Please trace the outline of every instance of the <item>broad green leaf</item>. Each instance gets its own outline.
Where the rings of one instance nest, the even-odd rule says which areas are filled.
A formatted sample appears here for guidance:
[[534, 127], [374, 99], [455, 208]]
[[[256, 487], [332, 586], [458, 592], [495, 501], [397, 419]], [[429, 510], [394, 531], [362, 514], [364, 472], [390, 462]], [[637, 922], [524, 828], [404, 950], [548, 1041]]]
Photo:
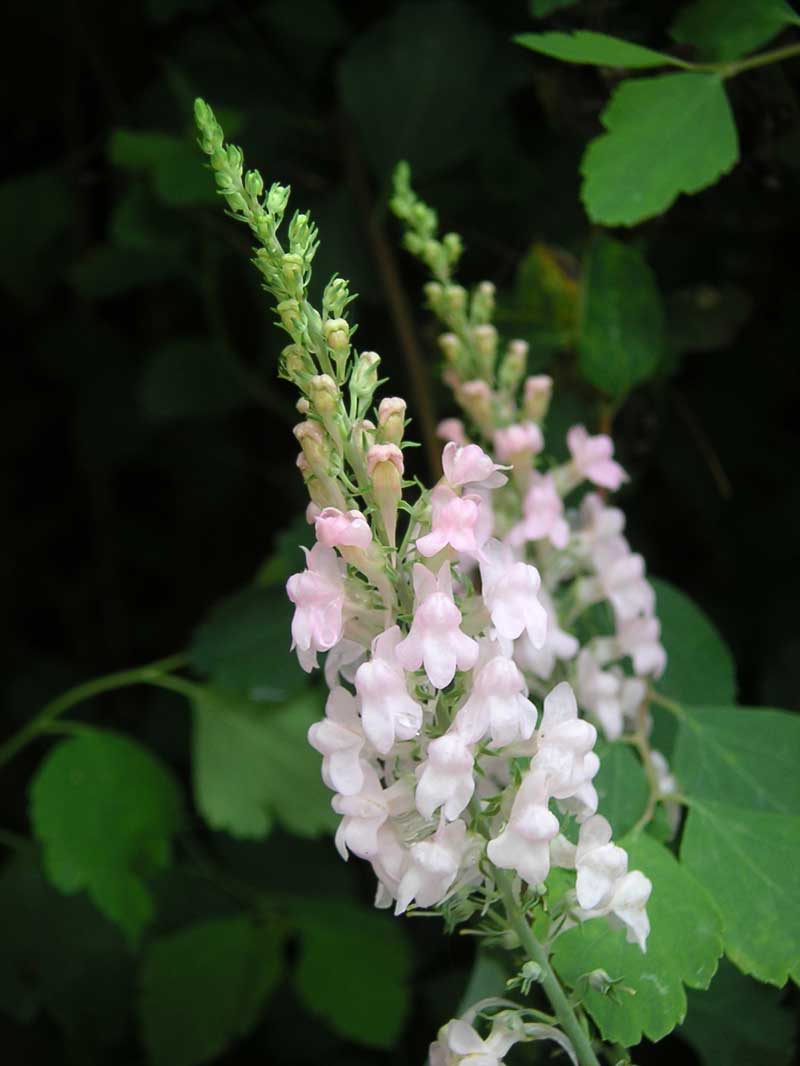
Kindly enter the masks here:
[[282, 937], [276, 930], [256, 925], [245, 917], [231, 917], [200, 922], [152, 942], [147, 948], [142, 969], [140, 1009], [145, 1043], [152, 1066], [193, 1066], [213, 1059], [235, 1040], [253, 1028], [266, 1001], [278, 982], [283, 968]]
[[800, 25], [800, 18], [785, 0], [697, 0], [682, 9], [669, 30], [673, 38], [681, 43], [694, 45], [700, 49], [705, 57], [722, 61], [734, 59], [767, 43], [787, 25]]
[[709, 619], [695, 603], [671, 584], [661, 579], [650, 579], [656, 593], [656, 612], [661, 623], [661, 639], [669, 657], [664, 675], [656, 682], [657, 690], [669, 698], [682, 703], [726, 704], [734, 702], [736, 697], [735, 667], [730, 651]]
[[217, 199], [214, 183], [210, 181], [206, 168], [198, 163], [197, 149], [192, 139], [178, 137], [156, 131], [136, 131], [125, 129], [115, 129], [112, 134], [109, 146], [109, 158], [113, 164], [123, 169], [144, 171], [150, 175], [154, 191], [160, 200], [170, 207], [215, 204]]
[[334, 830], [337, 820], [330, 807], [330, 795], [320, 778], [321, 758], [308, 744], [306, 736], [309, 726], [323, 715], [318, 695], [310, 691], [279, 707], [251, 703], [223, 691], [205, 687], [194, 703], [193, 772], [196, 805], [210, 826], [243, 838], [263, 838], [268, 834], [276, 818], [287, 831], [310, 838]]
[[770, 984], [782, 986], [791, 974], [800, 973], [800, 924], [797, 917], [800, 912], [800, 817], [773, 813], [704, 800], [692, 802], [681, 844], [681, 860], [712, 896], [723, 920], [723, 935], [726, 954], [740, 970]]
[[146, 881], [147, 875], [169, 865], [171, 838], [181, 823], [182, 805], [178, 786], [168, 769], [137, 743], [113, 733], [84, 729], [80, 734], [57, 744], [42, 763], [30, 786], [30, 814], [35, 834], [44, 846], [44, 867], [54, 886], [69, 894], [85, 889], [98, 908], [109, 918], [120, 925], [130, 940], [136, 940], [153, 915], [152, 897]]
[[599, 812], [611, 823], [614, 839], [620, 839], [632, 829], [645, 809], [649, 795], [649, 788], [646, 776], [640, 761], [629, 744], [618, 742], [598, 744], [597, 752], [600, 758], [600, 768], [594, 782], [599, 798]]
[[321, 903], [310, 900], [300, 902], [295, 913], [301, 939], [301, 955], [293, 977], [294, 988], [310, 1013], [322, 1017], [335, 1031], [349, 1039], [372, 1047], [391, 1048], [399, 1035], [409, 1006], [411, 957], [402, 925], [387, 915], [345, 904]]
[[554, 942], [554, 964], [562, 979], [574, 986], [582, 975], [599, 968], [622, 983], [615, 995], [603, 995], [590, 987], [583, 1001], [606, 1040], [633, 1047], [645, 1036], [654, 1041], [661, 1039], [685, 1018], [687, 1004], [685, 987], [706, 988], [713, 977], [722, 948], [720, 920], [710, 896], [666, 848], [645, 834], [624, 843], [630, 855], [630, 869], [641, 869], [653, 882], [653, 891], [647, 908], [652, 928], [644, 955], [636, 945], [626, 943], [624, 931], [614, 928], [603, 918], [593, 919], [560, 935]]
[[632, 225], [664, 212], [681, 193], [693, 194], [719, 180], [738, 160], [738, 136], [722, 79], [715, 74], [679, 73], [621, 82], [601, 116], [607, 132], [590, 143], [582, 160], [582, 198], [591, 220], [607, 225]]
[[793, 1060], [795, 1020], [791, 1011], [781, 1004], [781, 992], [757, 983], [737, 971], [727, 960], [723, 959], [709, 989], [703, 993], [689, 991], [689, 1010], [680, 1032], [700, 1055], [705, 1066], [788, 1066]]
[[496, 311], [496, 321], [530, 344], [529, 364], [539, 370], [558, 351], [574, 345], [578, 324], [579, 305], [578, 262], [562, 249], [536, 242], [521, 261], [516, 272], [512, 292], [501, 295]]
[[234, 357], [222, 346], [213, 344], [206, 340], [187, 337], [166, 344], [153, 355], [145, 368], [140, 387], [140, 402], [146, 414], [155, 419], [163, 420], [195, 416], [222, 415], [243, 407], [252, 402], [242, 383]]
[[522, 46], [545, 55], [573, 63], [634, 69], [661, 66], [666, 64], [683, 65], [670, 56], [622, 39], [590, 31], [579, 30], [569, 33], [554, 32], [538, 33], [525, 33], [515, 36], [514, 40]]
[[800, 774], [797, 767], [800, 754], [800, 718], [797, 714], [762, 708], [747, 709], [736, 707], [684, 707], [672, 766], [683, 791], [690, 799], [708, 800], [783, 814], [800, 815]]
[[292, 608], [283, 589], [247, 587], [215, 606], [194, 634], [189, 654], [194, 667], [208, 675], [215, 685], [247, 696], [254, 701], [280, 702], [304, 688], [307, 683], [307, 676], [298, 665], [295, 654], [289, 651]]
[[664, 316], [656, 279], [641, 253], [634, 247], [600, 234], [590, 246], [584, 269], [582, 311], [578, 344], [580, 370], [584, 377], [597, 388], [614, 397], [622, 397], [636, 384], [652, 376], [659, 364], [664, 347]]

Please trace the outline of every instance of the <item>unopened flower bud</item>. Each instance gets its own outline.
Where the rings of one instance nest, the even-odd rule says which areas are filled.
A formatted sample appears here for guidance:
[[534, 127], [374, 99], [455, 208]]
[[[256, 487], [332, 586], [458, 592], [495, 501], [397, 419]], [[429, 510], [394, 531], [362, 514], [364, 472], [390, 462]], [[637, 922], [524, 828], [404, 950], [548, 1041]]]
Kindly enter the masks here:
[[340, 397], [339, 391], [335, 382], [329, 375], [323, 374], [312, 377], [309, 383], [309, 395], [314, 408], [315, 412], [322, 416], [329, 414], [336, 410]]
[[308, 214], [298, 212], [292, 218], [289, 225], [288, 232], [291, 251], [304, 255], [312, 238], [312, 228], [309, 216]]
[[483, 281], [476, 286], [472, 293], [471, 312], [473, 321], [480, 324], [488, 323], [492, 317], [495, 305], [495, 285], [488, 281]]
[[264, 186], [262, 177], [258, 171], [248, 171], [245, 177], [244, 184], [247, 193], [252, 197], [259, 199], [263, 192]]
[[350, 327], [346, 320], [342, 318], [336, 318], [332, 319], [327, 319], [323, 324], [323, 331], [327, 344], [333, 351], [338, 352], [344, 351], [348, 348], [350, 343], [349, 339]]
[[526, 341], [518, 339], [509, 342], [506, 353], [500, 365], [498, 377], [500, 388], [511, 394], [515, 393], [525, 373], [527, 363], [528, 345]]
[[276, 308], [284, 328], [291, 332], [297, 331], [297, 323], [300, 318], [300, 306], [297, 300], [292, 298], [280, 302]]
[[553, 382], [549, 375], [535, 375], [526, 379], [524, 387], [524, 399], [523, 404], [526, 415], [535, 421], [541, 421], [545, 416], [549, 407], [552, 391]]
[[443, 293], [443, 288], [441, 284], [435, 281], [429, 281], [424, 286], [424, 290], [429, 306], [434, 312], [438, 312], [442, 305]]
[[445, 359], [448, 363], [453, 364], [457, 361], [461, 352], [461, 344], [457, 336], [451, 332], [442, 333], [438, 338], [438, 343], [443, 353]]
[[283, 273], [287, 280], [290, 280], [302, 273], [304, 265], [303, 257], [295, 253], [285, 253], [281, 259], [281, 265]]
[[295, 344], [285, 346], [281, 353], [281, 372], [285, 377], [304, 388], [309, 376], [314, 374], [314, 365], [305, 349], [301, 345]]
[[293, 433], [301, 447], [310, 467], [314, 473], [327, 475], [328, 455], [324, 434], [320, 424], [307, 420], [296, 425], [293, 429]]
[[454, 232], [450, 232], [444, 235], [442, 242], [444, 248], [449, 262], [452, 265], [458, 261], [463, 252], [463, 244], [460, 235]]
[[403, 438], [406, 409], [406, 402], [400, 397], [387, 397], [381, 400], [378, 411], [378, 424], [380, 428], [380, 437], [382, 442], [399, 445]]
[[374, 496], [379, 509], [390, 546], [395, 547], [397, 511], [402, 494], [402, 477], [404, 466], [402, 453], [396, 444], [374, 444], [367, 453], [367, 469], [372, 485]]
[[478, 379], [461, 384], [458, 389], [457, 399], [472, 420], [487, 436], [491, 436], [493, 431], [493, 421], [492, 394], [488, 385], [485, 381]]
[[467, 295], [466, 291], [462, 286], [456, 285], [448, 285], [444, 291], [444, 301], [447, 308], [450, 312], [459, 312], [463, 311], [466, 305]]
[[607, 972], [601, 969], [596, 969], [586, 974], [585, 977], [590, 987], [605, 995], [610, 991], [617, 982], [611, 978]]
[[356, 362], [351, 375], [349, 385], [351, 392], [360, 398], [370, 400], [377, 386], [378, 377], [377, 372], [380, 362], [380, 358], [377, 353], [370, 351], [361, 353]]
[[270, 188], [267, 197], [266, 205], [268, 213], [281, 217], [286, 209], [290, 192], [289, 188], [278, 183], [274, 183]]
[[323, 307], [326, 315], [333, 319], [341, 317], [348, 302], [350, 295], [347, 281], [340, 277], [334, 277], [328, 282], [323, 295]]
[[311, 408], [310, 404], [307, 398], [301, 397], [296, 402], [295, 406], [298, 413], [304, 416], [308, 414]]
[[480, 367], [483, 377], [489, 380], [493, 379], [498, 337], [496, 328], [492, 324], [484, 323], [473, 328], [472, 333], [474, 343], [480, 359]]

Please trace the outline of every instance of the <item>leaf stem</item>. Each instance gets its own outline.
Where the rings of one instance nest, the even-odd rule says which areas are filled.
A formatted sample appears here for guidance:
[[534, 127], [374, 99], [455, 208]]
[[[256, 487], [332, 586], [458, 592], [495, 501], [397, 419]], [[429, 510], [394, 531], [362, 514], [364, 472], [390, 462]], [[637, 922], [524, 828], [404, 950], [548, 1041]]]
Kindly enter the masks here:
[[139, 667], [106, 675], [75, 686], [49, 703], [34, 717], [0, 746], [0, 768], [33, 740], [47, 731], [58, 718], [77, 704], [105, 692], [141, 683], [164, 685], [168, 673], [185, 665], [188, 658], [183, 652]]
[[734, 77], [743, 72], [800, 55], [800, 41], [791, 44], [726, 64], [709, 65], [709, 69], [714, 69], [720, 72], [723, 78]]
[[648, 694], [650, 701], [666, 709], [680, 719], [685, 717], [683, 708], [679, 703], [664, 696], [655, 689], [651, 687]]

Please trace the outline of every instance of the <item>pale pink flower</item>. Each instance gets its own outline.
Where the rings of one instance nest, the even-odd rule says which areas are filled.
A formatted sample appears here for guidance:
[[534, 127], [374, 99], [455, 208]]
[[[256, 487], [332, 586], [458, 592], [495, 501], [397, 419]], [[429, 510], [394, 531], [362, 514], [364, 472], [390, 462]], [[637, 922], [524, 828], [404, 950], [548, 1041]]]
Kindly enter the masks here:
[[331, 802], [333, 809], [343, 817], [335, 836], [336, 847], [343, 859], [347, 860], [349, 851], [360, 857], [369, 859], [376, 855], [379, 847], [378, 832], [389, 817], [405, 813], [411, 808], [411, 794], [404, 782], [397, 782], [388, 789], [384, 789], [375, 769], [367, 763], [362, 761], [363, 783], [358, 793], [350, 795], [335, 795]]
[[562, 801], [575, 800], [574, 807], [581, 821], [597, 810], [597, 793], [591, 783], [599, 768], [599, 760], [592, 750], [597, 736], [596, 727], [579, 718], [575, 694], [567, 682], [561, 682], [545, 697], [543, 714], [538, 733], [538, 750], [531, 763], [532, 769], [545, 773], [549, 794]]
[[635, 870], [626, 873], [614, 883], [610, 899], [606, 903], [591, 909], [582, 909], [578, 911], [578, 917], [583, 920], [604, 916], [608, 916], [613, 924], [618, 924], [625, 928], [627, 941], [638, 945], [642, 952], [646, 952], [646, 942], [651, 926], [645, 909], [652, 891], [652, 883], [641, 871]]
[[345, 599], [344, 580], [345, 565], [332, 548], [317, 543], [310, 551], [305, 549], [307, 566], [306, 570], [289, 578], [286, 585], [288, 597], [295, 606], [295, 610], [291, 628], [293, 643], [292, 647], [297, 649], [299, 661], [305, 670], [310, 671], [316, 664], [316, 652], [329, 650], [341, 639], [343, 627], [343, 612]]
[[514, 1044], [525, 1038], [521, 1029], [513, 1030], [499, 1021], [494, 1023], [490, 1034], [485, 1040], [481, 1038], [474, 1028], [463, 1019], [453, 1019], [439, 1031], [436, 1041], [430, 1045], [429, 1051], [428, 1066], [503, 1066], [503, 1057]]
[[500, 463], [513, 463], [523, 457], [531, 457], [540, 453], [545, 445], [540, 427], [534, 422], [529, 421], [521, 424], [515, 424], [496, 430], [494, 436], [494, 451]]
[[570, 533], [569, 526], [563, 516], [563, 503], [552, 476], [534, 471], [531, 475], [531, 481], [523, 502], [523, 520], [512, 529], [507, 539], [513, 545], [519, 545], [529, 540], [533, 541], [548, 538], [556, 548], [562, 549], [568, 544]]
[[619, 622], [627, 621], [641, 614], [652, 615], [655, 607], [655, 592], [645, 578], [645, 563], [641, 555], [632, 553], [626, 539], [620, 536], [610, 538], [599, 543], [593, 551], [593, 558], [604, 597], [610, 601]]
[[625, 516], [623, 511], [617, 508], [607, 506], [599, 494], [592, 492], [585, 495], [580, 505], [581, 537], [590, 547], [600, 541], [619, 536], [623, 532], [625, 525]]
[[545, 881], [550, 868], [550, 842], [557, 836], [559, 829], [558, 819], [548, 809], [548, 788], [546, 775], [532, 768], [523, 779], [515, 798], [507, 825], [487, 846], [487, 855], [491, 862], [502, 869], [513, 869], [530, 884], [535, 885]]
[[614, 446], [610, 437], [605, 434], [590, 436], [583, 425], [575, 425], [568, 431], [567, 442], [575, 468], [581, 476], [604, 488], [616, 490], [628, 477], [624, 470], [613, 458]]
[[358, 510], [343, 512], [333, 507], [326, 507], [315, 518], [315, 529], [318, 542], [328, 547], [351, 547], [368, 549], [372, 541], [372, 533], [368, 522]]
[[442, 464], [445, 478], [452, 488], [468, 485], [476, 487], [496, 488], [505, 484], [508, 479], [501, 471], [501, 467], [497, 464], [476, 444], [459, 445], [451, 441], [445, 445], [442, 455]]
[[361, 644], [343, 637], [328, 653], [325, 660], [324, 669], [325, 682], [330, 690], [336, 688], [341, 678], [351, 684], [353, 683], [356, 670], [366, 655], [366, 650]]
[[361, 715], [364, 731], [371, 744], [381, 754], [387, 754], [398, 739], [407, 741], [418, 734], [422, 723], [422, 708], [409, 696], [405, 674], [396, 651], [403, 638], [400, 629], [396, 624], [374, 639], [371, 650], [371, 659], [360, 666], [355, 675], [355, 686], [361, 701]]
[[489, 611], [493, 625], [501, 637], [512, 640], [526, 632], [532, 644], [536, 647], [543, 646], [547, 632], [547, 614], [538, 597], [541, 582], [538, 570], [533, 566], [516, 560], [511, 548], [495, 539], [490, 539], [484, 546], [480, 563], [483, 599]]
[[604, 906], [611, 901], [617, 882], [627, 873], [628, 857], [625, 850], [613, 844], [611, 826], [602, 815], [594, 815], [581, 825], [575, 859], [576, 871], [576, 897], [581, 908], [588, 910]]
[[465, 823], [459, 819], [449, 823], [441, 822], [434, 835], [410, 847], [408, 865], [398, 887], [395, 914], [403, 913], [414, 899], [420, 907], [432, 906], [444, 900], [458, 875], [462, 860], [470, 845], [467, 835]]
[[326, 703], [326, 718], [314, 724], [308, 729], [308, 742], [323, 756], [322, 767], [322, 776], [327, 787], [343, 795], [354, 795], [362, 790], [364, 779], [360, 756], [365, 740], [358, 713], [357, 700], [345, 689], [339, 686], [331, 692]]
[[523, 407], [528, 416], [537, 421], [541, 421], [547, 413], [551, 398], [553, 382], [549, 375], [532, 375], [525, 380], [523, 392]]
[[429, 743], [426, 760], [418, 770], [418, 782], [416, 790], [416, 808], [424, 818], [430, 819], [438, 808], [442, 806], [445, 820], [454, 821], [468, 804], [474, 791], [475, 783], [473, 772], [474, 760], [469, 744], [458, 732], [452, 730]]
[[616, 635], [620, 650], [632, 659], [635, 673], [640, 676], [653, 676], [657, 678], [661, 676], [666, 666], [667, 658], [666, 652], [660, 641], [660, 622], [655, 616], [640, 616], [619, 621]]
[[447, 484], [439, 484], [431, 493], [432, 517], [431, 522], [432, 528], [430, 533], [417, 539], [416, 546], [422, 556], [431, 557], [449, 546], [458, 552], [477, 554], [481, 548], [476, 538], [476, 533], [482, 501], [479, 495], [471, 494], [459, 497]]
[[468, 444], [468, 440], [463, 423], [460, 419], [452, 418], [442, 420], [438, 423], [436, 431], [436, 436], [440, 439], [446, 442], [452, 442], [458, 446], [464, 446]]
[[376, 849], [370, 860], [378, 881], [375, 902], [375, 907], [384, 908], [391, 906], [396, 897], [400, 882], [407, 868], [409, 856], [408, 850], [399, 839], [396, 831], [390, 822], [385, 822], [378, 831], [376, 839]]
[[554, 604], [544, 589], [539, 589], [538, 598], [547, 615], [546, 631], [544, 643], [538, 648], [534, 646], [527, 633], [523, 632], [515, 644], [514, 651], [514, 658], [520, 668], [533, 674], [543, 680], [547, 680], [551, 677], [557, 660], [565, 661], [574, 658], [579, 649], [579, 643], [576, 638], [559, 627], [557, 614]]
[[453, 599], [450, 564], [444, 563], [436, 576], [422, 564], [414, 565], [415, 608], [410, 634], [397, 645], [395, 652], [398, 661], [406, 670], [417, 671], [423, 666], [430, 682], [436, 688], [443, 689], [452, 681], [457, 669], [464, 671], [472, 668], [477, 660], [478, 643], [460, 630], [461, 614]]
[[457, 713], [453, 727], [470, 743], [475, 744], [490, 732], [493, 747], [501, 748], [513, 743], [530, 739], [536, 728], [537, 712], [535, 706], [527, 697], [527, 688], [524, 678], [515, 663], [501, 654], [498, 647], [497, 652], [476, 669], [470, 696]]
[[577, 665], [577, 690], [581, 706], [598, 720], [608, 740], [617, 740], [623, 731], [623, 715], [621, 697], [621, 679], [612, 672], [602, 670], [589, 648], [583, 648], [578, 656]]

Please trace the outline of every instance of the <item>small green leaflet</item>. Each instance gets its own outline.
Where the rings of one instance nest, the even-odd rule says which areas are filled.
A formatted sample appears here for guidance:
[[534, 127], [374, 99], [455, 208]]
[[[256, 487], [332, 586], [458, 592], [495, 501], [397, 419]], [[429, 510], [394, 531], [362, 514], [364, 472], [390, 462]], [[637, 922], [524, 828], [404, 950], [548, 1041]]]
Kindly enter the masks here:
[[334, 830], [337, 820], [330, 807], [330, 794], [320, 779], [321, 758], [309, 745], [306, 738], [308, 727], [323, 714], [318, 694], [309, 691], [280, 707], [250, 703], [224, 691], [198, 687], [198, 695], [194, 702], [193, 770], [195, 798], [198, 809], [211, 827], [227, 831], [238, 838], [265, 838], [276, 818], [287, 831], [310, 838]]
[[283, 968], [282, 937], [275, 929], [256, 925], [247, 918], [239, 916], [200, 922], [154, 941], [148, 946], [142, 969], [140, 1007], [145, 1043], [152, 1066], [193, 1066], [213, 1059], [236, 1039], [253, 1028], [267, 999], [277, 984]]
[[169, 865], [170, 841], [181, 823], [182, 803], [178, 786], [168, 769], [137, 743], [116, 734], [85, 728], [76, 736], [58, 743], [41, 764], [30, 786], [30, 815], [34, 830], [44, 849], [44, 867], [55, 887], [68, 894], [85, 889], [100, 910], [120, 926], [131, 941], [135, 941], [153, 915], [153, 901], [145, 877]]
[[679, 1033], [700, 1053], [705, 1066], [788, 1066], [793, 1060], [795, 1020], [792, 1011], [780, 1004], [781, 992], [757, 983], [738, 972], [727, 960], [723, 959], [708, 991], [700, 993], [689, 991], [689, 1011]]
[[723, 61], [737, 58], [767, 43], [788, 24], [800, 25], [800, 19], [785, 0], [697, 0], [681, 10], [670, 30], [672, 37], [680, 43], [696, 45], [707, 58]]
[[599, 798], [599, 810], [612, 826], [614, 839], [620, 839], [633, 828], [645, 809], [649, 795], [649, 787], [643, 767], [630, 745], [621, 742], [609, 743], [599, 741], [596, 748], [600, 761], [600, 769], [594, 780]]
[[614, 928], [604, 919], [594, 919], [567, 931], [555, 940], [553, 962], [561, 978], [574, 987], [582, 975], [599, 968], [622, 983], [614, 995], [606, 995], [589, 988], [583, 1001], [606, 1040], [633, 1047], [645, 1036], [656, 1042], [682, 1021], [686, 1013], [686, 987], [708, 988], [722, 951], [720, 921], [710, 896], [664, 846], [644, 834], [622, 843], [628, 851], [631, 869], [641, 869], [653, 882], [653, 892], [647, 907], [652, 927], [645, 955], [634, 945], [626, 943], [624, 931]]
[[579, 30], [571, 33], [550, 32], [542, 33], [523, 33], [514, 37], [515, 42], [532, 50], [551, 57], [574, 63], [634, 69], [670, 65], [683, 66], [682, 62], [667, 54], [652, 50], [631, 42], [596, 32]]
[[664, 212], [681, 193], [695, 193], [719, 180], [738, 160], [738, 136], [722, 79], [716, 74], [678, 73], [621, 82], [601, 116], [607, 132], [590, 143], [582, 159], [582, 198], [591, 220], [607, 225], [632, 225]]
[[584, 377], [597, 388], [614, 397], [622, 397], [636, 384], [652, 376], [658, 367], [664, 349], [664, 314], [655, 276], [637, 248], [600, 234], [591, 244], [584, 267], [582, 310], [578, 342], [580, 370]]
[[374, 1047], [391, 1048], [400, 1034], [410, 1002], [409, 983], [411, 959], [402, 924], [390, 917], [345, 904], [302, 900], [294, 912], [301, 939], [301, 954], [293, 979], [295, 989], [309, 1012], [322, 1017], [338, 1033], [359, 1043]]

